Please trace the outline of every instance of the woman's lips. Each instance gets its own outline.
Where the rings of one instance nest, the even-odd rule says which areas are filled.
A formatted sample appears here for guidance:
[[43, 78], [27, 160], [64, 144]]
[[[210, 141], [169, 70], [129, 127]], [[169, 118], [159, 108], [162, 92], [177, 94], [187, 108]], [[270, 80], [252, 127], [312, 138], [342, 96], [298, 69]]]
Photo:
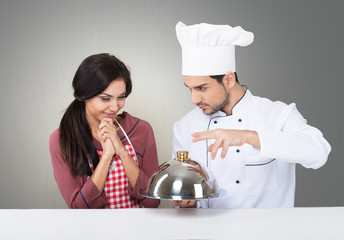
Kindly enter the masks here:
[[115, 113], [104, 113], [107, 118], [113, 118], [117, 115]]

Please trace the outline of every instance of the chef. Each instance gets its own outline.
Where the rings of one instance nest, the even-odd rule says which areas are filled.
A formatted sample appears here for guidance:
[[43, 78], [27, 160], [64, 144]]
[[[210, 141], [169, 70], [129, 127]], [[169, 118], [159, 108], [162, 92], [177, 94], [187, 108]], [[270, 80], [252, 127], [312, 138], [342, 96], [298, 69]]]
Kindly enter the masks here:
[[272, 101], [266, 98], [254, 96], [246, 86], [240, 85], [236, 71], [235, 56], [235, 46], [247, 46], [253, 42], [254, 35], [240, 27], [232, 27], [228, 25], [215, 25], [203, 23], [188, 26], [181, 22], [176, 25], [176, 34], [182, 49], [182, 72], [185, 86], [190, 90], [192, 102], [196, 107], [185, 115], [174, 124], [173, 149], [173, 158], [177, 151], [184, 150], [189, 151], [190, 158], [208, 167], [215, 177], [220, 188], [225, 194], [217, 198], [199, 201], [172, 201], [173, 205], [178, 207], [227, 208], [261, 208], [294, 207], [295, 183], [295, 167], [297, 163], [307, 168], [318, 169], [326, 163], [331, 147], [317, 128], [310, 126], [297, 109], [294, 103], [288, 105], [279, 101]]

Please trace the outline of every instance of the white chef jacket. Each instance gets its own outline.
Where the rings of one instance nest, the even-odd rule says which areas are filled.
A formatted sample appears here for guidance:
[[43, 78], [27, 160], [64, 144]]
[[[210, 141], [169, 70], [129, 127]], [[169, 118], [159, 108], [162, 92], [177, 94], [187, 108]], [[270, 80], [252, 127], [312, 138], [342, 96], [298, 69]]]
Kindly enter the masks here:
[[[295, 191], [295, 164], [298, 163], [307, 168], [317, 169], [326, 163], [331, 147], [319, 130], [309, 125], [296, 108], [294, 103], [288, 105], [278, 101], [274, 102], [268, 99], [254, 96], [247, 89], [245, 94], [232, 110], [232, 115], [227, 116], [224, 112], [220, 111], [212, 115], [207, 115], [199, 108], [193, 109], [174, 124], [173, 148], [172, 155], [176, 158], [176, 151], [189, 151], [190, 158], [208, 167], [215, 177], [220, 189], [225, 190], [225, 195], [215, 198], [198, 202], [198, 207], [225, 208], [238, 208], [293, 207]], [[230, 147], [225, 158], [221, 158], [221, 148], [217, 153], [216, 158], [212, 161], [211, 154], [207, 152], [207, 147], [211, 145], [215, 140], [192, 142], [191, 133], [214, 129], [229, 129], [250, 130], [258, 132], [261, 148], [257, 149], [248, 144]]]

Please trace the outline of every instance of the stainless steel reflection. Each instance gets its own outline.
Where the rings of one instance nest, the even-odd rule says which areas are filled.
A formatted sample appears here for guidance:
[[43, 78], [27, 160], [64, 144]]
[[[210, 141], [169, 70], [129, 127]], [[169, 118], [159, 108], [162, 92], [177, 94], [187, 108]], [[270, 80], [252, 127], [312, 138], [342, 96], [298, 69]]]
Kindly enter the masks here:
[[165, 163], [158, 168], [151, 177], [147, 186], [146, 190], [141, 190], [140, 194], [150, 198], [176, 200], [196, 200], [212, 198], [219, 196], [219, 191], [217, 183], [211, 172], [197, 162], [188, 158], [188, 152], [184, 151], [177, 152], [178, 158]]

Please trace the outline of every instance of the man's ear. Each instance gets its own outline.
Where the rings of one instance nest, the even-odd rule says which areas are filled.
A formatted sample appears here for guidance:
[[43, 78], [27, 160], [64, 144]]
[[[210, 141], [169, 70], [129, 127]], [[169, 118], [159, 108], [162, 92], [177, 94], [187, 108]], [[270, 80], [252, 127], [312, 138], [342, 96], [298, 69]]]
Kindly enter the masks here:
[[232, 88], [235, 84], [236, 80], [235, 78], [235, 74], [232, 72], [227, 72], [224, 77], [223, 80], [223, 84], [227, 87]]

